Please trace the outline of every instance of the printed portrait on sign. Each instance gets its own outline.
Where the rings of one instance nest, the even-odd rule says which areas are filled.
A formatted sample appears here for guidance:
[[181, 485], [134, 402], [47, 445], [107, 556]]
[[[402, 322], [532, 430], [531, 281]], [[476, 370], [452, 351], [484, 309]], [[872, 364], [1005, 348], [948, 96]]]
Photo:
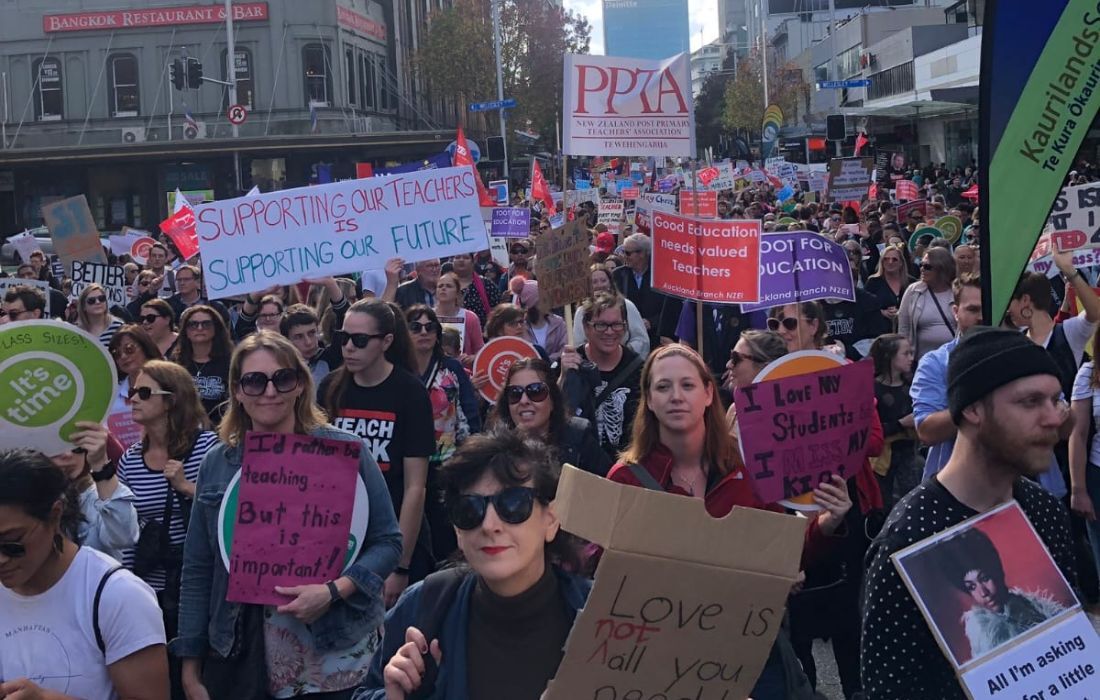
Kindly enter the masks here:
[[1018, 504], [1013, 502], [938, 534], [894, 555], [894, 562], [941, 646], [954, 666], [958, 669], [984, 657], [1079, 605], [1075, 595]]

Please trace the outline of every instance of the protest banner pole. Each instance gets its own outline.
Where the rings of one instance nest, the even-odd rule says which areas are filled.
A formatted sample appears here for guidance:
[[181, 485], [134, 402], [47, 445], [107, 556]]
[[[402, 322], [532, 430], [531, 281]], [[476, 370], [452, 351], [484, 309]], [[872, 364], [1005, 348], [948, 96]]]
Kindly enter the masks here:
[[[700, 356], [703, 356], [704, 350], [704, 341], [703, 337], [704, 333], [703, 318], [703, 302], [696, 300], [696, 325], [697, 347]], [[692, 175], [692, 193], [694, 216], [698, 217], [697, 162], [693, 157], [691, 161]], [[702, 263], [697, 252], [697, 265]]]
[[[568, 223], [568, 217], [568, 155], [562, 152], [562, 209], [563, 225]], [[564, 306], [564, 313], [567, 332], [567, 345], [572, 345], [573, 341], [573, 312], [572, 303], [569, 303]]]

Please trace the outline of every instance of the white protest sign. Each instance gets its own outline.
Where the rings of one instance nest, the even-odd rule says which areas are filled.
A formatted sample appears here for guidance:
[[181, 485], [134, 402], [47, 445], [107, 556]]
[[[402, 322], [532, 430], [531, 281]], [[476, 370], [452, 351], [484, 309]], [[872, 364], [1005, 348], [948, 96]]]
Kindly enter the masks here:
[[[1100, 265], [1100, 244], [1091, 247], [1074, 250], [1073, 254], [1072, 263], [1075, 268], [1081, 269]], [[1049, 278], [1055, 278], [1059, 273], [1058, 267], [1054, 265], [1053, 258], [1048, 249], [1046, 253], [1037, 257], [1033, 256], [1025, 269], [1029, 272], [1037, 272], [1045, 275]]]
[[21, 261], [28, 262], [32, 253], [40, 249], [40, 244], [33, 234], [29, 231], [24, 231], [9, 237], [8, 240], [15, 248], [19, 255]]
[[758, 169], [753, 169], [748, 173], [748, 178], [750, 182], [757, 183], [761, 183], [766, 182], [767, 178], [765, 172]]
[[686, 52], [663, 60], [651, 60], [620, 57], [565, 54], [564, 59], [563, 150], [566, 155], [593, 156], [695, 156], [694, 101], [691, 94], [690, 59]]
[[728, 160], [717, 163], [712, 166], [717, 169], [719, 173], [707, 186], [707, 189], [714, 191], [733, 190], [735, 185], [735, 179], [733, 166], [731, 161]]
[[638, 232], [649, 234], [652, 229], [652, 212], [656, 210], [675, 214], [677, 210], [677, 197], [671, 194], [655, 193], [644, 193], [636, 202], [634, 223]]
[[567, 200], [570, 206], [574, 206], [584, 202], [590, 202], [596, 205], [600, 203], [599, 191], [596, 187], [584, 190], [569, 190], [567, 193]]
[[1100, 182], [1063, 188], [1054, 202], [1046, 229], [1050, 231], [1051, 239], [1060, 250], [1075, 250], [1088, 247], [1100, 246]]
[[50, 288], [47, 282], [38, 280], [31, 280], [12, 277], [7, 278], [0, 278], [0, 300], [2, 300], [5, 294], [10, 290], [16, 287], [23, 286], [29, 286], [35, 288], [44, 295], [45, 301], [45, 307], [43, 317], [52, 317], [50, 305]]
[[390, 258], [399, 257], [410, 262], [487, 249], [488, 242], [472, 168], [466, 166], [418, 171], [405, 174], [344, 181], [320, 186], [291, 189], [195, 206], [196, 230], [210, 298], [220, 298], [253, 292], [278, 284], [291, 284], [305, 278], [344, 274], [353, 270], [380, 268]]
[[873, 158], [834, 158], [829, 163], [829, 171], [828, 186], [829, 198], [834, 201], [860, 201], [868, 194], [873, 166]]
[[617, 234], [620, 230], [624, 214], [624, 202], [620, 201], [602, 201], [599, 205], [597, 223], [606, 225], [610, 231]]
[[817, 170], [809, 172], [809, 189], [814, 192], [823, 193], [826, 191], [828, 179], [828, 173], [825, 171], [815, 171]]
[[88, 286], [94, 283], [103, 287], [108, 297], [107, 303], [108, 307], [118, 305], [123, 306], [128, 303], [127, 288], [124, 269], [120, 266], [113, 266], [105, 264], [74, 260], [72, 274], [72, 294], [75, 298]]

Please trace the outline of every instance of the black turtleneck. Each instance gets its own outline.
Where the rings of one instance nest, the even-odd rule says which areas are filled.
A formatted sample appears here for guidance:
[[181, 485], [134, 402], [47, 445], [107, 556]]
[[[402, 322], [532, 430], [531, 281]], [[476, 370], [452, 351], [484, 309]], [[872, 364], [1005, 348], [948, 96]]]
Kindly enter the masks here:
[[571, 627], [571, 621], [560, 593], [557, 578], [549, 564], [542, 577], [533, 587], [515, 597], [500, 597], [489, 590], [480, 577], [472, 595], [467, 636], [467, 659], [469, 697], [479, 700], [538, 700], [555, 674], [563, 655], [563, 648]]

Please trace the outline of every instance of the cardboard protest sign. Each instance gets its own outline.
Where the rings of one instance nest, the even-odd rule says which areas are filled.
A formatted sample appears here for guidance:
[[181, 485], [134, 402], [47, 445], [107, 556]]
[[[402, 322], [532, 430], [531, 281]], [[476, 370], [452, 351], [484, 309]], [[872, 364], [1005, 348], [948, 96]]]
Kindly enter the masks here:
[[535, 240], [536, 252], [535, 271], [539, 286], [538, 308], [545, 313], [549, 313], [551, 309], [582, 301], [587, 297], [589, 275], [587, 268], [589, 253], [589, 236], [583, 225], [577, 221], [567, 222], [564, 227], [538, 236]]
[[41, 292], [44, 297], [45, 303], [44, 317], [50, 317], [53, 315], [51, 311], [50, 292], [51, 288], [47, 282], [39, 280], [31, 280], [14, 277], [0, 278], [0, 301], [10, 289], [21, 286], [29, 286], [34, 288]]
[[873, 370], [869, 363], [861, 362], [823, 370], [814, 373], [756, 383], [738, 389], [735, 398], [739, 431], [746, 467], [758, 496], [766, 504], [805, 494], [834, 474], [846, 479], [854, 476], [866, 458], [871, 421], [875, 412]]
[[760, 292], [759, 282], [761, 221], [706, 221], [657, 211], [653, 215], [652, 250], [651, 260], [652, 268], [651, 286], [654, 290], [694, 300], [715, 303], [742, 303], [758, 301]]
[[119, 305], [123, 306], [128, 303], [127, 286], [125, 279], [125, 270], [120, 266], [114, 266], [77, 260], [73, 262], [72, 273], [72, 295], [77, 296], [88, 286], [94, 283], [103, 286], [108, 298], [108, 307]]
[[718, 215], [717, 208], [717, 192], [709, 191], [692, 191], [682, 189], [679, 194], [679, 210], [682, 215], [708, 219], [716, 219]]
[[49, 229], [54, 248], [54, 253], [59, 256], [67, 272], [72, 270], [72, 262], [77, 260], [106, 263], [107, 259], [102, 246], [97, 228], [84, 195], [77, 196], [43, 205], [42, 214]]
[[479, 389], [481, 396], [491, 403], [495, 403], [504, 387], [507, 373], [512, 364], [522, 359], [536, 359], [540, 356], [532, 344], [521, 338], [506, 336], [490, 339], [479, 351], [474, 360], [473, 371], [474, 375], [486, 374], [490, 380]]
[[[1005, 697], [1044, 698], [1066, 693], [1066, 697], [1085, 698], [1100, 694], [1100, 680], [1095, 661], [1100, 653], [1100, 640], [1063, 574], [1018, 503], [1012, 500], [893, 554], [891, 558], [946, 657], [958, 673], [964, 690], [974, 700]], [[1011, 636], [993, 633], [990, 625], [995, 619], [998, 630], [1011, 631]], [[975, 593], [966, 593], [968, 582], [974, 583]]]
[[498, 207], [492, 209], [491, 235], [501, 237], [515, 237], [526, 238], [530, 235], [531, 212], [530, 208], [526, 207], [511, 208], [507, 207]]
[[855, 288], [850, 265], [843, 247], [817, 233], [800, 231], [763, 234], [761, 240], [760, 283], [760, 303], [742, 305], [742, 311], [747, 312], [804, 301], [827, 299], [855, 300]]
[[613, 155], [650, 157], [656, 155], [695, 157], [694, 102], [691, 95], [690, 58], [686, 52], [663, 60], [650, 60], [620, 57], [566, 54], [564, 58], [563, 151], [566, 155], [589, 156]]
[[70, 324], [47, 320], [14, 321], [0, 327], [0, 449], [29, 448], [52, 456], [72, 449], [68, 439], [78, 421], [102, 422], [112, 405], [117, 384], [116, 365], [97, 338]]
[[748, 697], [769, 655], [783, 617], [786, 599], [799, 568], [805, 520], [772, 512], [736, 507], [724, 518], [711, 518], [701, 500], [614, 483], [566, 465], [563, 469], [554, 505], [564, 530], [605, 547], [588, 600], [576, 618], [555, 677], [547, 687], [543, 700], [674, 698], [738, 699]]
[[203, 278], [212, 299], [252, 292], [277, 284], [292, 284], [304, 278], [347, 273], [396, 257], [412, 262], [489, 248], [473, 170], [467, 165], [280, 191], [201, 205], [195, 208], [196, 229], [205, 273]]
[[274, 592], [275, 586], [292, 586], [329, 581], [339, 576], [344, 568], [351, 528], [360, 453], [364, 446], [358, 441], [338, 441], [303, 435], [248, 432], [245, 436], [236, 517], [230, 556], [227, 600], [231, 602], [272, 605], [284, 605], [289, 599]]
[[870, 185], [873, 166], [873, 158], [836, 158], [829, 161], [828, 195], [831, 201], [860, 201], [867, 196]]

